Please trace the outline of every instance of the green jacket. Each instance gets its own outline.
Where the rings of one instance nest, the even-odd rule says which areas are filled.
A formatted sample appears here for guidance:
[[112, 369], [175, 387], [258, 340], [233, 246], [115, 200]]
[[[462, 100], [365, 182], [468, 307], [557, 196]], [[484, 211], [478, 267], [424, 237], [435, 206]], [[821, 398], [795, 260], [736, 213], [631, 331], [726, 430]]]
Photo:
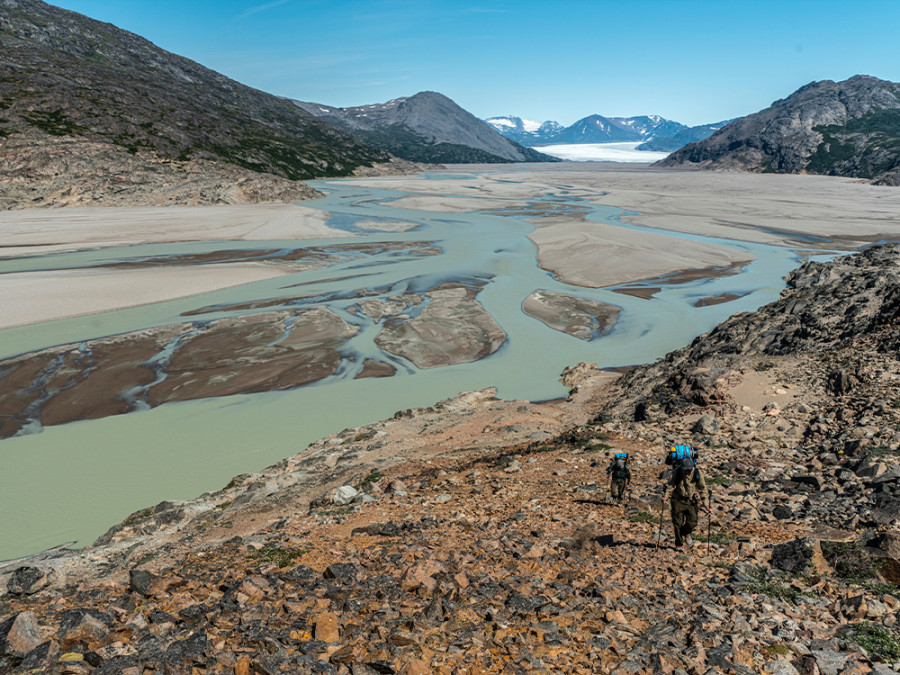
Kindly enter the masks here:
[[695, 504], [702, 504], [705, 508], [709, 509], [709, 498], [704, 475], [700, 468], [696, 467], [691, 471], [687, 473], [677, 470], [673, 471], [669, 483], [666, 488], [664, 495], [666, 499], [670, 498], [674, 501], [689, 502]]

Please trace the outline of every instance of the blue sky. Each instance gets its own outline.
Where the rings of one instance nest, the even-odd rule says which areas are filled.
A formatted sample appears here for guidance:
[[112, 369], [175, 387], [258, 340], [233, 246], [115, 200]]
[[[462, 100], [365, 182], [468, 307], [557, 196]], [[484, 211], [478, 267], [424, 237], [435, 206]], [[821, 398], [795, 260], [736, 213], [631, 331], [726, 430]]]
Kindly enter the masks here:
[[52, 3], [122, 27], [243, 83], [279, 95], [343, 107], [383, 101], [425, 90], [441, 91], [478, 117], [508, 114], [569, 124], [592, 113], [614, 116], [656, 114], [691, 125], [722, 120], [755, 112], [812, 80], [840, 80], [860, 73], [900, 82], [900, 1], [745, 0], [592, 0], [456, 0], [58, 0]]

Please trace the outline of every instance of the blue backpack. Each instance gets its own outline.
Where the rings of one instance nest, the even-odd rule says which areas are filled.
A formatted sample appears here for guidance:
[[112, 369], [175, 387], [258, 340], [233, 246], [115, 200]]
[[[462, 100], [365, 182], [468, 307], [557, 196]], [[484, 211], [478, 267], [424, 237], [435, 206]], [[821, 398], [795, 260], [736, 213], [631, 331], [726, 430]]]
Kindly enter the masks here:
[[670, 448], [665, 459], [665, 465], [682, 465], [682, 460], [689, 459], [695, 465], [698, 458], [698, 454], [696, 448], [688, 445], [675, 445]]

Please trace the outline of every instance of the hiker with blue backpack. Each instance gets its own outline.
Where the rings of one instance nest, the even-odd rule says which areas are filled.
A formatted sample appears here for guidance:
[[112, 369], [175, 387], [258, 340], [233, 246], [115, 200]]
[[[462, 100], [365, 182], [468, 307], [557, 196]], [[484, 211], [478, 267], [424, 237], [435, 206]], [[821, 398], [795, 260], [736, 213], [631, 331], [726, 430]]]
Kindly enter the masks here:
[[663, 505], [670, 497], [672, 501], [671, 514], [675, 537], [675, 550], [682, 551], [686, 541], [690, 541], [690, 535], [698, 524], [698, 507], [702, 504], [708, 514], [712, 514], [705, 478], [702, 471], [697, 465], [697, 451], [690, 446], [674, 446], [670, 450], [665, 462], [672, 465], [673, 469], [663, 497]]
[[607, 473], [610, 477], [610, 492], [613, 498], [617, 503], [622, 504], [626, 490], [630, 487], [632, 475], [628, 466], [628, 453], [620, 451], [614, 451], [610, 464], [606, 469]]

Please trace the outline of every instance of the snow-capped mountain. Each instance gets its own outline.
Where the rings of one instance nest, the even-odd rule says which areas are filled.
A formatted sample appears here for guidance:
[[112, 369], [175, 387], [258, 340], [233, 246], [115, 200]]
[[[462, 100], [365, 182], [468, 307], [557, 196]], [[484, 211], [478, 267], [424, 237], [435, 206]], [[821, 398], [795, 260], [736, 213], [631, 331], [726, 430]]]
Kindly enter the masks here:
[[543, 142], [548, 138], [561, 131], [564, 127], [555, 121], [538, 122], [509, 115], [487, 118], [485, 122], [506, 137], [523, 145], [528, 146]]
[[539, 122], [512, 116], [498, 116], [483, 120], [502, 135], [527, 147], [546, 142], [551, 137], [563, 129], [565, 127], [554, 121]]
[[669, 120], [657, 115], [650, 115], [648, 116], [639, 116], [626, 118], [616, 117], [608, 119], [617, 124], [621, 127], [629, 129], [640, 135], [640, 139], [634, 140], [646, 140], [661, 137], [669, 137], [674, 136], [681, 131], [687, 128], [687, 126], [678, 122]]
[[686, 125], [666, 119], [657, 115], [609, 118], [599, 115], [592, 115], [581, 119], [568, 127], [563, 127], [554, 121], [538, 122], [509, 115], [488, 118], [484, 121], [505, 136], [525, 146], [536, 147], [541, 145], [558, 144], [624, 142], [632, 141], [636, 142], [645, 141], [658, 137], [671, 137], [686, 129]]

